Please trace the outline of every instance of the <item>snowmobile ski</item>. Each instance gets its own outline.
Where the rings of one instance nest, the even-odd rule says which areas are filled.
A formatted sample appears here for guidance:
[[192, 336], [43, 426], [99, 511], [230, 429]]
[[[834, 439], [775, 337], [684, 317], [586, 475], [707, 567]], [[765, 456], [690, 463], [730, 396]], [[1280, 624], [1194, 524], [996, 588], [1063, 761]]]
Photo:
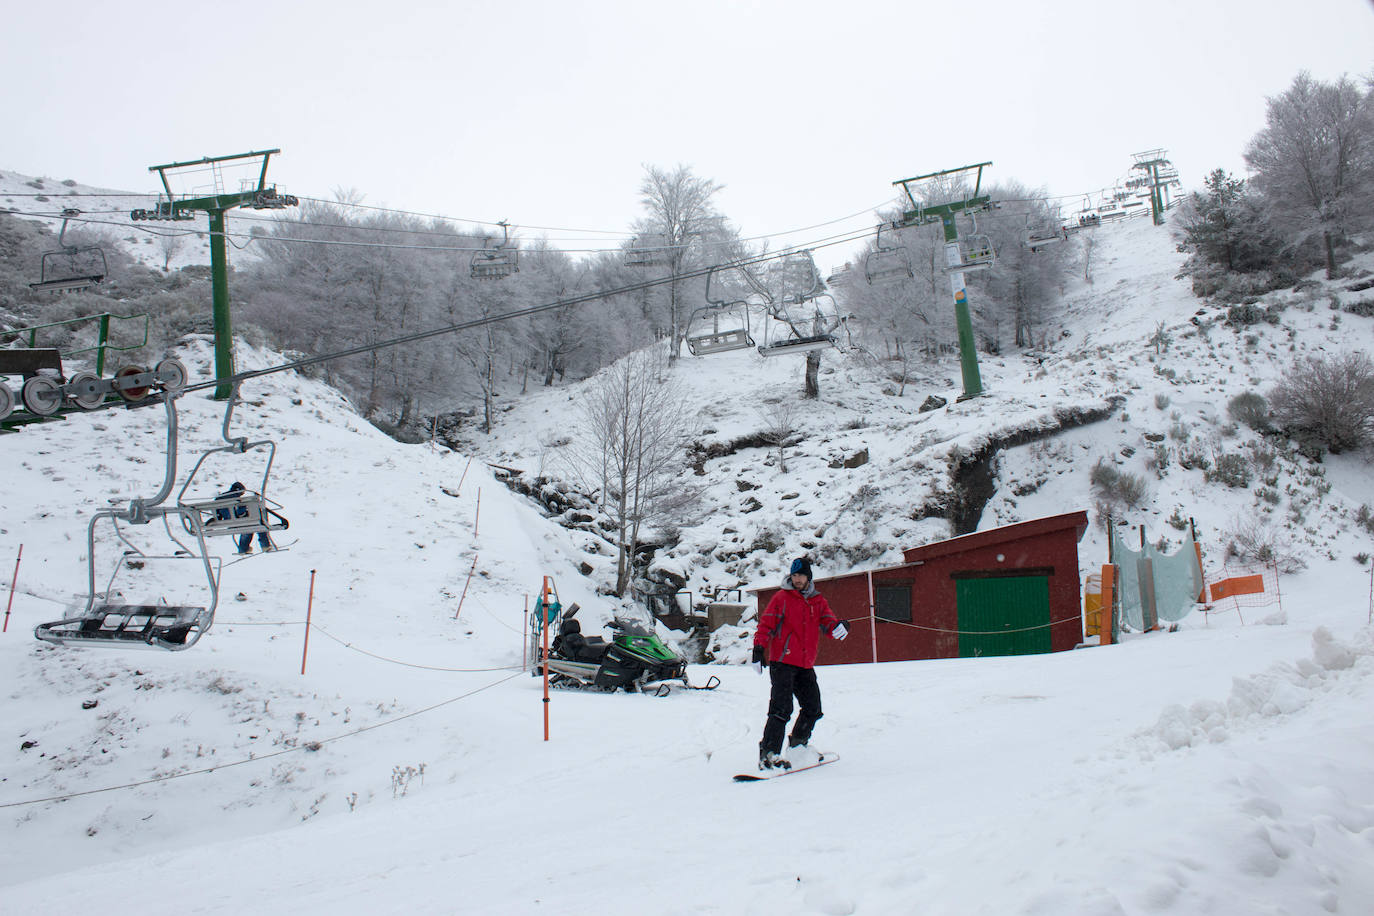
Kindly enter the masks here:
[[768, 780], [811, 770], [839, 760], [839, 755], [830, 752], [820, 753], [819, 759], [815, 762], [786, 769], [777, 769], [755, 773], [738, 774], [733, 777], [735, 782], [751, 782]]

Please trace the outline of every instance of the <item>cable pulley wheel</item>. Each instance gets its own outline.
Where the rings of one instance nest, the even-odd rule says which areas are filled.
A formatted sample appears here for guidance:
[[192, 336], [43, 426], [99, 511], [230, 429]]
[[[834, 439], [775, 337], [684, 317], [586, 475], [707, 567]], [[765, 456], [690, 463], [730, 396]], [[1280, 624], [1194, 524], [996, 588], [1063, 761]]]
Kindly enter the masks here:
[[15, 405], [15, 395], [7, 385], [0, 383], [0, 420], [6, 419], [13, 412]]
[[26, 409], [33, 414], [46, 417], [56, 414], [61, 406], [63, 397], [61, 384], [47, 376], [38, 375], [30, 378], [25, 382], [21, 390], [21, 399]]
[[101, 379], [96, 373], [84, 370], [74, 374], [69, 380], [66, 386], [67, 396], [76, 406], [84, 410], [92, 410], [99, 406], [104, 400], [104, 394], [100, 388]]
[[165, 392], [174, 393], [180, 392], [185, 386], [188, 380], [188, 372], [184, 364], [176, 358], [168, 358], [159, 362], [154, 369], [154, 376]]
[[[132, 402], [140, 401], [150, 393], [150, 387], [145, 385], [131, 388], [115, 388], [124, 400]], [[123, 367], [115, 373], [115, 379], [119, 380], [142, 374], [146, 371], [140, 367], [131, 365]]]

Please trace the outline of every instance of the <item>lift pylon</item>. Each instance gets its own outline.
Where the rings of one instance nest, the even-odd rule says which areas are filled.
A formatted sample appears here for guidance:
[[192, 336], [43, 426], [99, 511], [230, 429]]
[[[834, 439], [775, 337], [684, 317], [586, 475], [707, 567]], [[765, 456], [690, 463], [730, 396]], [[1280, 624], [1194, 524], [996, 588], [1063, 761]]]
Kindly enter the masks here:
[[[892, 183], [901, 186], [912, 208], [892, 225], [898, 229], [938, 222], [943, 226], [947, 268], [951, 284], [961, 356], [961, 369], [964, 392], [960, 400], [980, 396], [982, 388], [964, 276], [968, 270], [989, 266], [994, 258], [991, 247], [971, 236], [969, 243], [961, 246], [956, 221], [956, 216], [991, 209], [991, 197], [981, 194], [981, 180], [984, 167], [992, 165], [989, 161], [900, 180]], [[967, 188], [971, 171], [973, 188]]]
[[1154, 149], [1132, 154], [1135, 161], [1132, 168], [1143, 171], [1145, 179], [1144, 186], [1149, 189], [1150, 195], [1152, 220], [1155, 225], [1164, 225], [1164, 211], [1167, 207], [1165, 196], [1166, 188], [1179, 185], [1178, 171], [1167, 157], [1165, 149]]
[[[266, 174], [270, 157], [281, 150], [273, 149], [153, 166], [148, 169], [159, 174], [165, 191], [153, 210], [135, 209], [130, 214], [132, 220], [190, 220], [197, 211], [208, 214], [212, 277], [212, 306], [216, 356], [216, 377], [221, 380], [215, 391], [215, 399], [226, 400], [231, 396], [231, 384], [226, 380], [234, 375], [227, 272], [225, 213], [232, 208], [279, 209], [299, 204], [296, 197], [278, 194], [275, 186], [266, 185]], [[194, 176], [208, 176], [209, 184], [193, 185], [189, 193], [178, 195], [173, 192], [168, 173], [176, 173], [178, 182], [198, 180]], [[240, 180], [241, 190], [227, 191], [225, 185], [226, 172], [246, 173]]]

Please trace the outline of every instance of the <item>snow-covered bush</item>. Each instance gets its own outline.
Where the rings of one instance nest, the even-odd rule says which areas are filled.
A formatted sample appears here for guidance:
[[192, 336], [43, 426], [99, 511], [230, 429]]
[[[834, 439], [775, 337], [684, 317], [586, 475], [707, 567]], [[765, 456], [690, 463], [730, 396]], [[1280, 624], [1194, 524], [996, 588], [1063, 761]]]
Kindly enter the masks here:
[[1234, 518], [1223, 535], [1227, 541], [1226, 557], [1244, 563], [1275, 564], [1280, 573], [1294, 573], [1306, 568], [1306, 562], [1298, 553], [1296, 547], [1285, 529], [1271, 524], [1259, 516]]
[[1360, 448], [1374, 437], [1374, 363], [1363, 351], [1348, 351], [1339, 355], [1310, 357], [1296, 361], [1271, 392], [1269, 399], [1275, 425], [1301, 443], [1320, 446], [1336, 454]]
[[1232, 398], [1228, 403], [1228, 414], [1234, 420], [1258, 432], [1262, 432], [1269, 428], [1269, 412], [1268, 403], [1262, 395], [1254, 392], [1245, 392]]

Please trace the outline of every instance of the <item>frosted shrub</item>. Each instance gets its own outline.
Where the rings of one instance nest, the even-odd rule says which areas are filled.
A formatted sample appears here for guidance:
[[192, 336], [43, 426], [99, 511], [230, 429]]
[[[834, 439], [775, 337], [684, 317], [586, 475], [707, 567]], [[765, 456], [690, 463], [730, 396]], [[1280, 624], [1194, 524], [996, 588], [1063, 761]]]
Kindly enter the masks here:
[[1295, 363], [1269, 395], [1275, 425], [1301, 443], [1323, 447], [1335, 454], [1358, 449], [1374, 438], [1374, 364], [1365, 352], [1351, 351], [1335, 356], [1306, 358]]
[[1292, 542], [1284, 529], [1269, 525], [1262, 517], [1252, 516], [1247, 518], [1236, 518], [1223, 534], [1227, 541], [1227, 559], [1233, 558], [1242, 563], [1275, 564], [1281, 573], [1290, 574], [1306, 568], [1306, 562], [1298, 555]]
[[1267, 477], [1277, 464], [1279, 453], [1275, 447], [1269, 443], [1264, 441], [1248, 442], [1244, 447], [1248, 453], [1251, 464], [1257, 472]]
[[1140, 475], [1121, 472], [1103, 459], [1098, 459], [1090, 473], [1090, 481], [1099, 503], [1109, 506], [1122, 506], [1133, 509], [1144, 503], [1147, 491], [1146, 482]]
[[1210, 466], [1210, 461], [1202, 447], [1195, 445], [1187, 445], [1178, 447], [1177, 454], [1177, 459], [1180, 466], [1186, 470], [1196, 469], [1206, 471]]
[[1357, 511], [1355, 518], [1357, 524], [1368, 534], [1374, 535], [1374, 515], [1367, 504], [1362, 504]]
[[1218, 482], [1233, 488], [1248, 488], [1251, 478], [1251, 471], [1248, 462], [1241, 454], [1217, 454], [1213, 468], [1204, 471], [1204, 479], [1208, 482]]

